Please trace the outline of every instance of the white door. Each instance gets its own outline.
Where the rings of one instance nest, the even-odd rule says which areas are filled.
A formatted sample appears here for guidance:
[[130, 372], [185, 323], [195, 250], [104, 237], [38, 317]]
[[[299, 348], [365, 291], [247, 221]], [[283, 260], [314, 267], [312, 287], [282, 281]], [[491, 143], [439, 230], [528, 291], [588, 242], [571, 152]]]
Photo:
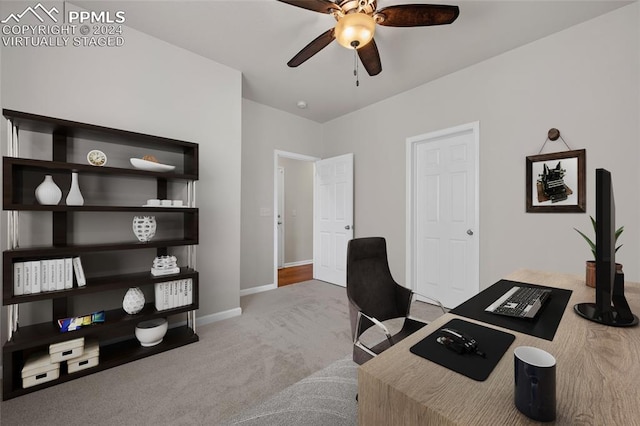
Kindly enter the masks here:
[[315, 163], [314, 202], [314, 252], [313, 278], [342, 286], [346, 286], [346, 250], [348, 242], [353, 238], [353, 154], [346, 154], [341, 156], [320, 160]]
[[282, 167], [278, 167], [278, 191], [277, 189], [278, 199], [277, 217], [278, 239], [278, 261], [277, 266], [279, 269], [284, 267], [285, 247], [285, 211], [284, 207], [285, 189], [284, 183], [285, 175], [285, 169]]
[[478, 122], [408, 139], [409, 186], [410, 209], [408, 244], [408, 275], [416, 292], [440, 300], [447, 308], [453, 308], [479, 292], [478, 185]]

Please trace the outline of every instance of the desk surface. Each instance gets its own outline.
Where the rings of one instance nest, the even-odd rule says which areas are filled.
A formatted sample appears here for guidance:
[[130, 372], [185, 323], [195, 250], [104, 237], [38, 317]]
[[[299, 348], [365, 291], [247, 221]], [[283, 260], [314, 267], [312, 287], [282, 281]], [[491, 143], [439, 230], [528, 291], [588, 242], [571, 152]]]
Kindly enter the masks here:
[[[444, 315], [375, 358], [360, 366], [358, 379], [359, 407], [359, 422], [360, 426], [393, 425], [461, 425], [536, 424], [518, 411], [513, 403], [513, 350], [518, 346], [535, 346], [550, 352], [557, 360], [557, 424], [572, 424], [623, 425], [640, 424], [640, 403], [636, 394], [640, 380], [640, 327], [624, 328], [607, 327], [581, 318], [573, 312], [573, 304], [594, 301], [594, 289], [585, 286], [584, 280], [576, 276], [521, 270], [510, 275], [505, 279], [574, 290], [553, 342], [450, 314]], [[487, 380], [479, 383], [409, 352], [409, 348], [453, 318], [459, 318], [512, 333], [516, 338]], [[633, 313], [640, 314], [640, 284], [626, 283], [625, 293]]]

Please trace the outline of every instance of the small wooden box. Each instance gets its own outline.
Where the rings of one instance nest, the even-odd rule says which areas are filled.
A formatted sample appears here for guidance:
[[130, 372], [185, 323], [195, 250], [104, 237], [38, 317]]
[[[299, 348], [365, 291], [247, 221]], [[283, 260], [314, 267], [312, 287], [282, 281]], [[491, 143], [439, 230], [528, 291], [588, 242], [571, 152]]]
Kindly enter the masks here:
[[57, 362], [51, 362], [51, 356], [47, 353], [40, 353], [30, 356], [26, 361], [21, 373], [23, 384], [23, 388], [27, 388], [36, 385], [54, 380], [59, 377], [59, 370], [60, 364]]
[[72, 373], [93, 367], [98, 365], [99, 361], [99, 343], [96, 341], [88, 341], [84, 348], [84, 353], [79, 357], [67, 360], [68, 369], [68, 373]]
[[84, 351], [84, 337], [80, 338], [49, 345], [49, 351], [52, 362], [61, 362], [69, 359], [76, 358], [82, 355]]

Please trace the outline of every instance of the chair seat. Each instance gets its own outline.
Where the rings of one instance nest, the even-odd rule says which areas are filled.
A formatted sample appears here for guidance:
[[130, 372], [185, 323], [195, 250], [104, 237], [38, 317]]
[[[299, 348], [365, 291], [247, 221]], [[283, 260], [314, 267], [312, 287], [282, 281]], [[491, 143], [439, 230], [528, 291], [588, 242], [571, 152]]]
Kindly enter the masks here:
[[[394, 345], [396, 344], [405, 338], [427, 325], [427, 323], [420, 321], [415, 320], [411, 318], [405, 318], [403, 326], [401, 330], [397, 333], [393, 335], [391, 339]], [[379, 354], [390, 347], [391, 345], [387, 338], [378, 343], [371, 348], [374, 353]]]
[[394, 344], [407, 337], [420, 329], [428, 324], [428, 323], [410, 318], [406, 318], [402, 330], [393, 337]]

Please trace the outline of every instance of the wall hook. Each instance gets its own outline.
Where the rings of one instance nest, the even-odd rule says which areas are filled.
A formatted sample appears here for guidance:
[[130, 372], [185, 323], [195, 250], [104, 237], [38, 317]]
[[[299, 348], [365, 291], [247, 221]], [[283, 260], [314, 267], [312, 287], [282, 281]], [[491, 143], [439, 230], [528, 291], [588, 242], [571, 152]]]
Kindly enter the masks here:
[[571, 149], [561, 136], [560, 133], [559, 129], [555, 128], [550, 128], [552, 129], [549, 129], [547, 134], [547, 138], [540, 149], [538, 153], [539, 154], [541, 153], [547, 141], [552, 140], [550, 141], [555, 141], [559, 139], [560, 138], [570, 152]]

